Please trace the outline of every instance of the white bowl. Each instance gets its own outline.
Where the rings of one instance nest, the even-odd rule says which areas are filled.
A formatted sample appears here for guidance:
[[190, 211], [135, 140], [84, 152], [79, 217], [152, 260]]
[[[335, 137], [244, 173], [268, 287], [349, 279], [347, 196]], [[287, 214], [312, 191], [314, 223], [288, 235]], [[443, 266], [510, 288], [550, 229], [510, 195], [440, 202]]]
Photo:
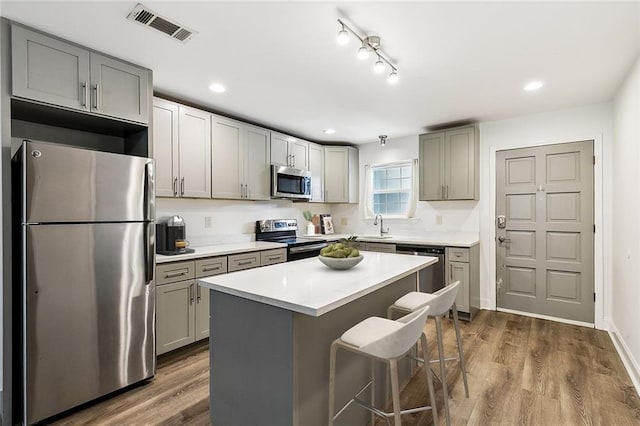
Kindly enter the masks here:
[[353, 267], [362, 261], [364, 255], [360, 255], [356, 257], [337, 258], [327, 257], [320, 255], [319, 254], [318, 258], [321, 262], [327, 266], [332, 269], [339, 270], [345, 270], [349, 269]]

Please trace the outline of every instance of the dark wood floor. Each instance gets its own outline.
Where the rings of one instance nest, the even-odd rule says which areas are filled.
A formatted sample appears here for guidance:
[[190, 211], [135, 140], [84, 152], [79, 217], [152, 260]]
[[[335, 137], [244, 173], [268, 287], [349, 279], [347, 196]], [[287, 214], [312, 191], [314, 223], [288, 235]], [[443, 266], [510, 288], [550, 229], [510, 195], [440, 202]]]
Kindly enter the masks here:
[[[470, 398], [466, 399], [456, 362], [450, 363], [449, 386], [451, 396], [450, 403], [453, 425], [591, 425], [640, 425], [640, 400], [606, 332], [504, 313], [483, 311], [470, 323], [462, 323], [464, 347], [469, 375]], [[151, 424], [174, 425], [182, 424], [209, 425], [208, 400], [208, 349], [206, 344], [199, 344], [159, 358], [157, 377], [152, 382], [98, 403], [56, 421], [60, 425], [102, 424], [125, 425]], [[402, 406], [423, 405], [426, 401], [424, 374], [419, 370], [402, 394]], [[427, 412], [403, 417], [403, 425], [432, 425], [431, 414]], [[455, 334], [446, 320], [445, 349], [449, 354], [455, 353]], [[433, 325], [431, 320], [426, 327], [430, 338], [429, 349], [435, 359], [436, 354]], [[436, 382], [436, 400], [443, 425], [444, 415], [440, 386]]]

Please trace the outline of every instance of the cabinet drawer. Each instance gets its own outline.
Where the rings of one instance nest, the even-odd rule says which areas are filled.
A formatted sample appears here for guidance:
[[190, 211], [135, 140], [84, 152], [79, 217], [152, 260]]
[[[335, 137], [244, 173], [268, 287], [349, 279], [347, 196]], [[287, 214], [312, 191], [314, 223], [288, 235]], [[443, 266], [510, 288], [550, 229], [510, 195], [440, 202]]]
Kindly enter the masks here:
[[287, 258], [286, 249], [282, 248], [283, 249], [276, 249], [264, 251], [261, 252], [261, 265], [264, 266], [279, 263], [285, 262]]
[[253, 252], [249, 253], [246, 253], [235, 255], [228, 256], [228, 271], [230, 272], [253, 268], [260, 266], [261, 259], [260, 252]]
[[396, 253], [396, 244], [384, 243], [366, 242], [364, 247], [361, 249], [368, 251], [388, 253]]
[[184, 262], [179, 262], [157, 265], [156, 270], [156, 284], [159, 285], [181, 281], [195, 278], [195, 266], [194, 261], [186, 261]]
[[446, 256], [449, 261], [464, 262], [469, 262], [469, 250], [470, 249], [466, 248], [446, 247]]
[[196, 260], [195, 265], [195, 270], [196, 278], [199, 278], [217, 275], [227, 272], [227, 256], [218, 257]]

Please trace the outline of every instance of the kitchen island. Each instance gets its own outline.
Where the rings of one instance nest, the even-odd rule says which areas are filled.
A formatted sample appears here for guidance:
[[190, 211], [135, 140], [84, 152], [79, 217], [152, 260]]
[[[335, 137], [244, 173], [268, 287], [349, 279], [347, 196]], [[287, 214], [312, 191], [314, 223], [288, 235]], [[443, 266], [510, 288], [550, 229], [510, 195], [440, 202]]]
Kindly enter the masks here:
[[[386, 316], [387, 307], [401, 296], [416, 289], [418, 271], [436, 262], [438, 258], [367, 252], [359, 265], [347, 271], [331, 270], [314, 258], [206, 278], [198, 281], [200, 285], [211, 290], [210, 318], [210, 412], [212, 423], [219, 425], [325, 425], [328, 419], [329, 350], [331, 342], [352, 326], [370, 316]], [[370, 374], [370, 361], [342, 350], [338, 356], [336, 406], [340, 407], [367, 382]], [[335, 424], [364, 425], [370, 418], [370, 413], [354, 405], [345, 411]], [[404, 379], [408, 379], [411, 369], [410, 362], [403, 365]], [[379, 385], [378, 402], [384, 399], [383, 391]]]

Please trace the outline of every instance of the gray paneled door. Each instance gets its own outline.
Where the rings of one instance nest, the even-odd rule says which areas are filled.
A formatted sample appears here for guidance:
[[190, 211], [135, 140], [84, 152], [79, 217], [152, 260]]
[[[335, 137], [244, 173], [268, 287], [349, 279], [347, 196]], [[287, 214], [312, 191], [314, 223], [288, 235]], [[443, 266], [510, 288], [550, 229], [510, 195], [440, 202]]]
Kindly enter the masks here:
[[[593, 195], [593, 140], [538, 147], [499, 151], [496, 155], [496, 210], [498, 215], [496, 232], [497, 242], [497, 307], [589, 323], [594, 323], [594, 307], [593, 236], [594, 232]], [[500, 227], [500, 215], [505, 217], [504, 227]]]

